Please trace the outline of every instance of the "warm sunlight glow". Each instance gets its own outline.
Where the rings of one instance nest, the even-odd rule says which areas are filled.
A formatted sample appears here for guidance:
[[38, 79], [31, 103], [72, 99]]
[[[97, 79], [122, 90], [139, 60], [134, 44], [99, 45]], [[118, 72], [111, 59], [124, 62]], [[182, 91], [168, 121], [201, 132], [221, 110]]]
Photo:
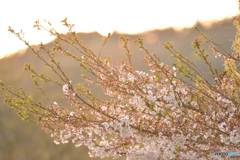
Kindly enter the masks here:
[[[44, 43], [54, 40], [46, 32], [33, 29], [34, 21], [39, 19], [41, 23], [44, 23], [43, 19], [50, 21], [55, 29], [62, 32], [66, 32], [66, 28], [59, 23], [66, 17], [68, 17], [68, 23], [73, 23], [76, 25], [75, 30], [78, 32], [87, 32], [98, 31], [101, 35], [106, 35], [110, 32], [117, 31], [121, 33], [127, 33], [131, 34], [138, 33], [148, 30], [155, 29], [163, 29], [168, 27], [172, 27], [179, 31], [185, 27], [192, 27], [198, 21], [204, 22], [206, 27], [210, 27], [212, 22], [216, 20], [220, 20], [226, 17], [230, 17], [236, 15], [238, 12], [238, 4], [237, 0], [203, 0], [199, 1], [193, 0], [161, 0], [157, 1], [151, 0], [147, 1], [125, 0], [118, 1], [106, 0], [97, 0], [93, 1], [81, 0], [70, 0], [66, 1], [60, 0], [42, 0], [37, 2], [30, 0], [14, 0], [10, 1], [5, 1], [1, 2], [1, 8], [0, 12], [1, 18], [1, 24], [0, 31], [1, 37], [0, 58], [6, 55], [19, 50], [25, 48], [25, 45], [11, 33], [7, 31], [10, 25], [15, 31], [19, 31], [21, 28], [25, 33], [25, 38], [32, 44], [38, 44], [42, 41]], [[149, 38], [149, 43], [155, 43], [157, 38], [150, 34], [145, 36]]]

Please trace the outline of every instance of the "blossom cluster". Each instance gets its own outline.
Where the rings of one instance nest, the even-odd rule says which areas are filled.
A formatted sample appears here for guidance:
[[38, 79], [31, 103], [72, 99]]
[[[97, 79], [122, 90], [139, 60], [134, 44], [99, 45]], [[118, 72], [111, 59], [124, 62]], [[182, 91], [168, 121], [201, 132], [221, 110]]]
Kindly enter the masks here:
[[[232, 150], [239, 151], [239, 123], [233, 116], [238, 110], [236, 106], [231, 100], [231, 90], [233, 90], [233, 82], [226, 77], [222, 80], [226, 83], [225, 88], [228, 87], [228, 91], [224, 94], [211, 90], [206, 91], [207, 96], [200, 92], [195, 93], [176, 78], [176, 68], [171, 68], [161, 63], [154, 63], [147, 58], [145, 59], [153, 74], [146, 73], [142, 71], [136, 71], [126, 62], [119, 63], [115, 68], [111, 67], [108, 71], [101, 68], [94, 69], [94, 74], [98, 76], [97, 86], [101, 86], [106, 95], [112, 97], [110, 103], [106, 100], [101, 102], [93, 101], [83, 104], [79, 107], [79, 102], [77, 101], [78, 93], [74, 96], [67, 93], [72, 93], [67, 84], [63, 85], [63, 90], [75, 113], [66, 111], [61, 113], [55, 110], [58, 118], [50, 118], [41, 125], [49, 124], [56, 127], [52, 134], [55, 144], [66, 143], [70, 140], [74, 143], [76, 147], [83, 145], [89, 146], [89, 156], [96, 157], [119, 156], [125, 153], [129, 159], [199, 159], [206, 159], [206, 153], [218, 149], [228, 149], [227, 147], [219, 148], [219, 145], [224, 144], [230, 145]], [[93, 61], [89, 59], [89, 63], [94, 67]], [[93, 80], [86, 77], [86, 83]], [[222, 89], [217, 83], [214, 87]], [[90, 106], [97, 106], [95, 108]], [[217, 141], [222, 143], [215, 143]]]

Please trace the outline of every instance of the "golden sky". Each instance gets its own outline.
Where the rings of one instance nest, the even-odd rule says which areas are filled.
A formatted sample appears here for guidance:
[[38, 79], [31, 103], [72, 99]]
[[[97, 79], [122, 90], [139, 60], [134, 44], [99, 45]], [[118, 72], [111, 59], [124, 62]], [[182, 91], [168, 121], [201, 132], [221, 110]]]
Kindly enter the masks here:
[[8, 31], [8, 26], [10, 26], [16, 31], [20, 31], [21, 28], [25, 34], [25, 39], [29, 41], [32, 44], [46, 43], [54, 39], [48, 33], [43, 31], [39, 31], [35, 28], [33, 28], [34, 23], [38, 18], [44, 25], [44, 19], [51, 22], [54, 28], [61, 32], [66, 32], [67, 28], [61, 25], [60, 21], [67, 17], [69, 23], [75, 24], [75, 31], [80, 32], [88, 32], [97, 31], [103, 35], [117, 31], [121, 33], [128, 33], [132, 34], [154, 29], [163, 29], [168, 27], [172, 27], [177, 30], [180, 30], [185, 27], [193, 27], [197, 21], [205, 22], [204, 23], [207, 27], [211, 26], [211, 22], [222, 19], [226, 17], [232, 17], [238, 13], [238, 4], [237, 0], [153, 0], [71, 0], [42, 0], [38, 1], [34, 0], [6, 0], [0, 3], [0, 36], [1, 34], [0, 43], [0, 58], [7, 54], [26, 48], [26, 46], [16, 37]]

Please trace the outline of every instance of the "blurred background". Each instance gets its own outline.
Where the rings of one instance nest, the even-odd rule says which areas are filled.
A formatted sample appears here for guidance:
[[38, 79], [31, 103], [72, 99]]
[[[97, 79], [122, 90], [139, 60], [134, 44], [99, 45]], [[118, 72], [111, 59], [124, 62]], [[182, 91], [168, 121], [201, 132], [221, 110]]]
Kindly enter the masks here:
[[[83, 44], [90, 47], [94, 53], [98, 54], [103, 42], [101, 38], [105, 36], [110, 32], [112, 35], [103, 50], [102, 57], [111, 55], [114, 66], [121, 60], [127, 61], [122, 45], [119, 41], [119, 37], [123, 34], [130, 39], [129, 48], [133, 54], [132, 63], [136, 70], [148, 71], [148, 69], [142, 61], [144, 52], [131, 42], [139, 37], [144, 38], [145, 47], [148, 48], [150, 53], [155, 52], [160, 58], [163, 63], [170, 64], [169, 57], [170, 53], [166, 50], [158, 43], [169, 41], [174, 42], [174, 48], [190, 59], [206, 73], [208, 70], [198, 58], [193, 55], [194, 50], [190, 47], [192, 42], [200, 34], [193, 28], [196, 26], [209, 37], [213, 37], [216, 42], [221, 44], [224, 49], [231, 53], [231, 46], [237, 31], [233, 24], [234, 17], [238, 12], [238, 8], [237, 1], [233, 0], [221, 1], [190, 1], [185, 0], [181, 1], [161, 1], [161, 4], [154, 1], [121, 1], [117, 2], [111, 1], [72, 1], [65, 2], [59, 1], [38, 1], [38, 2], [22, 0], [24, 1], [5, 2], [1, 5], [0, 16], [0, 32], [1, 36], [0, 40], [1, 44], [0, 51], [0, 78], [5, 84], [13, 87], [15, 91], [20, 87], [23, 87], [28, 95], [32, 95], [35, 101], [46, 102], [46, 98], [41, 92], [36, 89], [30, 78], [31, 73], [23, 71], [24, 63], [31, 63], [37, 72], [51, 76], [51, 71], [41, 63], [30, 50], [26, 48], [22, 42], [7, 30], [9, 25], [18, 32], [21, 28], [25, 33], [25, 37], [34, 47], [42, 41], [47, 48], [52, 48], [54, 37], [50, 37], [48, 33], [36, 29], [32, 29], [35, 20], [40, 19], [40, 23], [45, 19], [51, 22], [56, 29], [60, 32], [66, 32], [66, 28], [62, 27], [60, 21], [68, 16], [68, 22], [76, 24], [76, 28], [79, 38], [83, 40]], [[88, 157], [88, 149], [84, 146], [77, 148], [70, 142], [66, 144], [55, 145], [49, 135], [42, 131], [40, 127], [35, 125], [21, 120], [16, 111], [8, 108], [3, 102], [7, 92], [0, 90], [0, 159], [7, 160], [17, 160], [40, 159], [59, 160], [80, 159], [78, 160], [96, 159]], [[57, 55], [57, 60], [59, 60], [64, 70], [72, 81], [73, 85], [82, 81], [81, 76], [81, 72], [78, 68], [78, 63], [75, 63], [71, 58], [61, 55]], [[50, 98], [51, 102], [55, 101], [64, 106], [68, 107], [66, 102], [63, 98], [62, 88], [51, 84], [42, 84], [43, 88]], [[202, 45], [210, 55], [209, 59], [212, 61], [212, 65], [222, 69], [222, 63], [221, 59], [215, 59], [207, 49], [208, 45]], [[97, 96], [103, 99], [102, 90], [91, 90]], [[75, 51], [69, 46], [65, 45], [68, 50], [79, 56], [81, 55]], [[124, 156], [118, 159], [125, 159]]]

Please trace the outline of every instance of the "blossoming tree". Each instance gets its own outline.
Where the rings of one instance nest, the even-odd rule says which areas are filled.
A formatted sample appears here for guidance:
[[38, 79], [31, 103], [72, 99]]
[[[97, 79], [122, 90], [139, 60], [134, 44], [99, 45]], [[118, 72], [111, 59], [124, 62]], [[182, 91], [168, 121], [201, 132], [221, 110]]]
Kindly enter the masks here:
[[[239, 55], [240, 51], [239, 43], [240, 25], [240, 20], [238, 16], [234, 22], [238, 30], [233, 47], [235, 53], [229, 53], [211, 39], [196, 29], [201, 35], [193, 41], [192, 46], [196, 51], [194, 52], [208, 67], [214, 83], [209, 82], [194, 63], [176, 51], [170, 42], [161, 44], [172, 53], [170, 57], [175, 57], [178, 62], [173, 62], [171, 67], [163, 63], [155, 53], [149, 53], [143, 43], [143, 39], [139, 38], [132, 42], [139, 45], [140, 50], [144, 50], [146, 55], [143, 60], [149, 68], [149, 73], [135, 70], [131, 62], [132, 54], [128, 48], [129, 39], [121, 35], [120, 39], [129, 61], [123, 61], [114, 67], [109, 57], [101, 58], [101, 49], [99, 54], [93, 53], [90, 48], [83, 45], [79, 38], [73, 30], [74, 25], [69, 24], [65, 18], [62, 22], [68, 27], [69, 31], [66, 35], [59, 33], [51, 27], [51, 23], [48, 22], [50, 29], [45, 28], [36, 20], [35, 28], [46, 30], [57, 38], [52, 49], [48, 49], [41, 43], [38, 50], [29, 45], [20, 32], [16, 33], [10, 26], [9, 31], [15, 34], [32, 50], [34, 54], [60, 78], [60, 82], [54, 80], [36, 72], [30, 65], [25, 65], [24, 69], [32, 72], [32, 78], [37, 88], [45, 94], [37, 80], [43, 80], [62, 87], [63, 93], [73, 111], [67, 109], [55, 102], [51, 102], [46, 106], [36, 102], [20, 88], [20, 92], [15, 92], [1, 82], [2, 88], [12, 94], [6, 97], [5, 103], [18, 110], [20, 115], [23, 119], [40, 125], [46, 132], [50, 134], [56, 144], [73, 142], [76, 147], [83, 145], [89, 147], [89, 157], [118, 157], [124, 155], [129, 159], [209, 159], [211, 151], [217, 152], [226, 151], [240, 152], [240, 98], [238, 94], [240, 85], [240, 74], [235, 63], [240, 61]], [[84, 83], [73, 86], [70, 80], [55, 57], [56, 53], [70, 57], [79, 62], [79, 67], [83, 68], [82, 76]], [[209, 49], [217, 58], [221, 58], [226, 69], [219, 73], [218, 69], [213, 67], [205, 50], [201, 48], [201, 43], [209, 43]], [[105, 94], [112, 98], [109, 100], [99, 100], [85, 84], [91, 85], [92, 83], [102, 88]], [[77, 56], [64, 48], [62, 42], [68, 43], [79, 52]], [[39, 51], [44, 50], [51, 61], [49, 63]], [[85, 74], [91, 73], [96, 78], [91, 78]], [[104, 41], [105, 45], [111, 34]]]

